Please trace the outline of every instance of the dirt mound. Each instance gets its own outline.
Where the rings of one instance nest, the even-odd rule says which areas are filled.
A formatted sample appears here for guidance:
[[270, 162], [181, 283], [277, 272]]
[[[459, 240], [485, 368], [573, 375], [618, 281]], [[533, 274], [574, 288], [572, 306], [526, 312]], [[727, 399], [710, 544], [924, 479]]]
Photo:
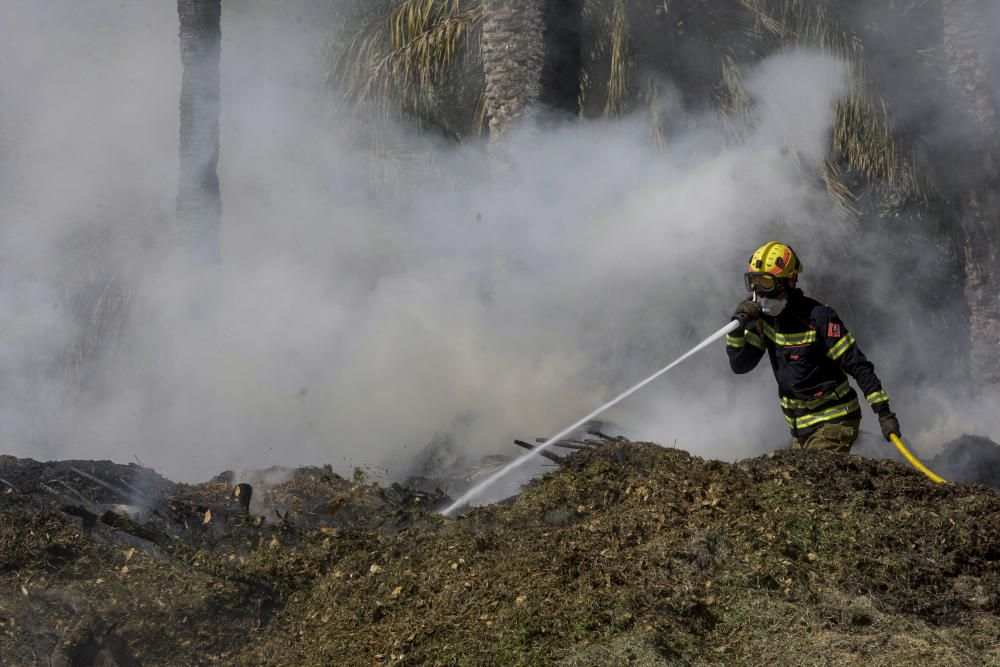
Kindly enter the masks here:
[[[139, 518], [117, 510], [96, 515], [102, 486], [85, 476], [61, 478], [88, 502], [71, 503], [69, 490], [50, 492], [10, 472], [30, 465], [43, 477], [60, 465], [0, 459], [0, 493], [0, 664], [346, 664], [641, 664], [645, 665], [907, 663], [963, 665], [1000, 664], [1000, 494], [979, 485], [935, 485], [900, 463], [824, 453], [784, 451], [734, 464], [708, 461], [656, 445], [616, 441], [575, 453], [556, 471], [532, 482], [513, 503], [476, 509], [455, 520], [428, 511], [447, 499], [397, 486], [383, 488], [317, 468], [259, 473], [249, 505], [232, 491], [238, 480], [227, 473], [201, 486], [162, 484], [143, 496], [149, 509]], [[97, 480], [120, 469], [97, 467]]]

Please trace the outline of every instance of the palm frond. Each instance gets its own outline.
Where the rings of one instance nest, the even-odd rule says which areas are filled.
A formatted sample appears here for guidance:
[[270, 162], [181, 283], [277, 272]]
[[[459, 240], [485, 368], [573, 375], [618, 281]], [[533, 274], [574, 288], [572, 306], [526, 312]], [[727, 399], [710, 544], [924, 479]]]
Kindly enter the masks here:
[[646, 89], [646, 100], [650, 116], [650, 136], [657, 151], [662, 152], [666, 150], [667, 146], [667, 142], [662, 109], [660, 84], [656, 77], [651, 75], [647, 80]]
[[823, 162], [822, 176], [828, 195], [838, 206], [841, 212], [851, 221], [857, 221], [861, 215], [858, 199], [844, 180], [840, 169], [836, 162], [828, 159]]
[[355, 140], [371, 154], [370, 181], [377, 187], [392, 186], [406, 174], [424, 174], [440, 170], [428, 145], [412, 141], [412, 135], [386, 132], [393, 123], [412, 123], [428, 133], [459, 141], [466, 136], [484, 134], [483, 103], [483, 80], [480, 39], [482, 18], [482, 0], [383, 0], [374, 6], [370, 0], [353, 0], [354, 14], [343, 18], [341, 32], [333, 36], [328, 51], [329, 68], [327, 82], [333, 94], [346, 104], [348, 114], [356, 121]]
[[[482, 19], [482, 6], [480, 0], [398, 0], [378, 11], [355, 32], [334, 48], [329, 80], [359, 112], [378, 111], [386, 118], [410, 116], [444, 126], [440, 118], [443, 104], [464, 100], [464, 96], [450, 95], [467, 83], [463, 66], [478, 65], [480, 59], [479, 36]], [[462, 109], [449, 109], [451, 115], [464, 113]]]
[[728, 53], [721, 59], [722, 80], [721, 87], [717, 94], [717, 107], [723, 126], [728, 132], [731, 140], [738, 142], [744, 139], [751, 131], [753, 116], [753, 103], [743, 83], [742, 72], [733, 55]]
[[604, 84], [608, 79], [610, 71], [610, 44], [612, 7], [617, 0], [585, 0], [583, 6], [583, 61], [581, 80], [579, 106], [584, 116], [601, 115], [607, 103], [607, 88]]
[[607, 117], [615, 117], [621, 115], [629, 98], [629, 78], [631, 69], [632, 59], [630, 48], [629, 26], [626, 16], [626, 0], [615, 0], [612, 10], [609, 45], [610, 69], [607, 85], [607, 94], [603, 113]]
[[[864, 180], [899, 202], [915, 201], [926, 205], [932, 195], [930, 186], [922, 180], [914, 165], [914, 160], [893, 136], [892, 116], [884, 97], [873, 80], [866, 64], [864, 46], [858, 37], [841, 29], [836, 18], [831, 15], [825, 2], [810, 2], [806, 0], [738, 0], [751, 14], [754, 20], [752, 28], [761, 39], [773, 38], [778, 44], [817, 47], [844, 60], [851, 68], [851, 88], [849, 94], [838, 103], [832, 140], [833, 158], [859, 174]], [[852, 202], [843, 195], [849, 189], [841, 177], [840, 170], [832, 171], [828, 164], [824, 169], [824, 179], [833, 198], [844, 206], [848, 213], [856, 212], [856, 198]]]

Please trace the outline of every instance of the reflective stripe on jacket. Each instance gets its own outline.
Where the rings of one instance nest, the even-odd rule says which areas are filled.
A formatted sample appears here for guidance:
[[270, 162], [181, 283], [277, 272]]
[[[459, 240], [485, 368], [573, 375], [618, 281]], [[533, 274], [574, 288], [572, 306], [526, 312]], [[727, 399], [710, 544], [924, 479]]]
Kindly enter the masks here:
[[744, 329], [727, 336], [727, 350], [732, 370], [740, 375], [755, 368], [766, 350], [777, 382], [781, 407], [793, 436], [806, 437], [829, 421], [861, 418], [859, 397], [848, 381], [847, 375], [853, 376], [874, 411], [889, 400], [871, 363], [860, 350], [854, 337], [846, 328], [833, 309], [803, 295], [800, 290], [794, 290], [784, 310], [777, 317], [763, 316]]

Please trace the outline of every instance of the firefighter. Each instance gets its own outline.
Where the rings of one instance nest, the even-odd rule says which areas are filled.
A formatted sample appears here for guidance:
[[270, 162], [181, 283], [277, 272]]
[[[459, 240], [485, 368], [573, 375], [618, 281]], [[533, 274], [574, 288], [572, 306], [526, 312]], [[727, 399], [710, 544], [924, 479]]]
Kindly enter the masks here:
[[795, 285], [803, 266], [791, 247], [771, 241], [753, 253], [745, 279], [746, 288], [754, 295], [738, 305], [732, 317], [742, 325], [727, 337], [727, 352], [733, 373], [744, 374], [755, 368], [766, 350], [777, 382], [781, 407], [792, 435], [792, 447], [798, 449], [820, 449], [848, 452], [858, 437], [861, 414], [860, 398], [846, 376], [852, 376], [878, 418], [883, 436], [900, 435], [899, 421], [890, 409], [888, 396], [875, 372], [873, 365], [861, 351], [855, 339], [833, 309], [805, 296]]

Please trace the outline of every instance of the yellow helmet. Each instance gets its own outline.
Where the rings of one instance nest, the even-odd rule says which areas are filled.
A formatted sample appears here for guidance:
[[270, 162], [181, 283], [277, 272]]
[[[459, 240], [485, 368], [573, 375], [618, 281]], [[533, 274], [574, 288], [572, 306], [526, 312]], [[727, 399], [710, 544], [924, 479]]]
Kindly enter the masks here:
[[801, 262], [792, 248], [776, 241], [772, 241], [757, 249], [750, 258], [748, 271], [745, 275], [745, 280], [748, 291], [756, 288], [765, 293], [775, 289], [778, 283], [778, 279], [791, 279], [797, 276], [803, 269]]

